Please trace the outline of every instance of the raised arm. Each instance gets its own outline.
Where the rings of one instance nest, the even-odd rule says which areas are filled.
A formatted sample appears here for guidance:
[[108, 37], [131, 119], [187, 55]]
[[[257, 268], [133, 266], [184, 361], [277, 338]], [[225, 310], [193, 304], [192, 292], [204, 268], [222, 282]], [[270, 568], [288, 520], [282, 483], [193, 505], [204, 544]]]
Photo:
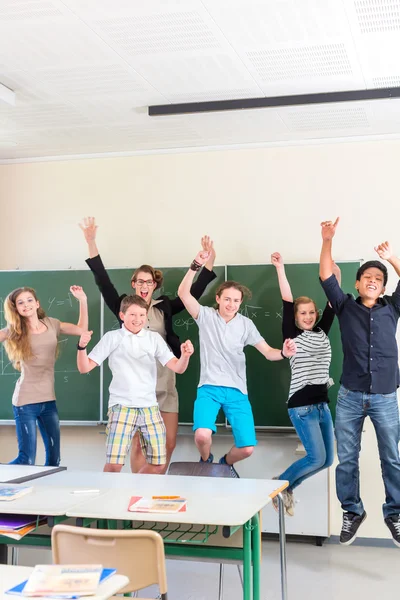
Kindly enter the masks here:
[[[216, 253], [213, 244], [210, 244], [209, 237], [204, 235], [201, 240], [203, 251], [209, 251], [209, 257], [203, 268], [201, 269], [197, 278], [193, 283], [190, 289], [191, 294], [196, 300], [200, 299], [209, 284], [217, 277], [213, 270]], [[172, 315], [177, 314], [185, 309], [185, 306], [179, 296], [171, 301], [171, 311]], [[206, 245], [207, 249], [205, 250], [204, 249]]]
[[320, 277], [322, 281], [324, 281], [332, 276], [333, 272], [332, 265], [332, 240], [335, 234], [336, 228], [339, 221], [339, 216], [333, 224], [332, 221], [326, 221], [321, 223], [322, 245], [320, 259]]
[[264, 340], [256, 344], [255, 347], [267, 360], [274, 361], [279, 361], [285, 358], [289, 358], [296, 354], [296, 345], [294, 341], [290, 339], [286, 339], [283, 345], [282, 350], [273, 348], [267, 344]]
[[382, 260], [385, 260], [391, 264], [395, 270], [398, 277], [400, 277], [400, 258], [394, 255], [392, 248], [389, 242], [385, 241], [374, 248], [377, 253]]
[[99, 254], [96, 242], [96, 234], [97, 228], [94, 217], [86, 217], [79, 225], [83, 232], [88, 245], [90, 258], [86, 261], [94, 276], [96, 284], [107, 306], [120, 322], [119, 316], [121, 300], [125, 296], [120, 296], [110, 279]]
[[95, 217], [85, 217], [82, 223], [79, 223], [79, 227], [80, 227], [84, 234], [85, 239], [88, 245], [89, 257], [92, 258], [96, 257], [99, 254], [96, 242], [96, 238], [97, 230], [98, 226], [96, 226]]
[[87, 297], [81, 286], [71, 286], [70, 291], [73, 296], [78, 299], [79, 303], [79, 319], [77, 325], [70, 323], [61, 322], [60, 327], [60, 332], [67, 335], [75, 335], [80, 336], [84, 332], [88, 330], [88, 310]]
[[271, 262], [275, 267], [277, 272], [278, 280], [281, 296], [283, 301], [293, 302], [293, 296], [291, 290], [290, 285], [286, 276], [284, 263], [281, 255], [277, 251], [271, 255]]
[[199, 252], [193, 261], [188, 271], [184, 277], [178, 289], [178, 295], [190, 315], [195, 319], [197, 319], [200, 309], [200, 305], [197, 299], [192, 294], [192, 285], [196, 272], [210, 259], [210, 248], [212, 248], [213, 242], [206, 237], [203, 244], [203, 250]]
[[335, 276], [338, 282], [339, 286], [341, 286], [341, 270], [339, 266], [333, 261], [332, 262], [332, 272]]
[[190, 340], [188, 340], [181, 345], [181, 355], [179, 359], [175, 357], [166, 363], [166, 365], [169, 369], [178, 374], [183, 374], [186, 370], [188, 366], [190, 357], [194, 352], [194, 348]]
[[89, 359], [87, 353], [86, 348], [91, 339], [92, 331], [86, 331], [80, 336], [78, 346], [85, 349], [81, 350], [78, 349], [77, 356], [77, 365], [79, 373], [83, 374], [88, 373], [96, 367], [99, 366], [93, 360]]

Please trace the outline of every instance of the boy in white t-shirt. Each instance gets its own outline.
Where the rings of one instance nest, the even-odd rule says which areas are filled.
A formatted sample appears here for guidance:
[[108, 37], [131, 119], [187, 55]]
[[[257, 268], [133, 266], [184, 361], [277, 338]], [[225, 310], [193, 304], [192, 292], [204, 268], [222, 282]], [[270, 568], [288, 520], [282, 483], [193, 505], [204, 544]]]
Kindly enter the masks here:
[[213, 456], [211, 452], [212, 434], [216, 432], [216, 417], [221, 407], [231, 426], [235, 445], [220, 459], [219, 463], [230, 465], [232, 477], [239, 477], [233, 464], [250, 456], [257, 442], [252, 411], [247, 393], [246, 366], [244, 347], [251, 344], [269, 361], [278, 361], [294, 355], [296, 351], [296, 346], [293, 340], [285, 340], [283, 349], [275, 349], [268, 345], [251, 320], [239, 313], [240, 306], [244, 295], [250, 293], [248, 289], [234, 281], [227, 281], [220, 285], [216, 292], [217, 309], [203, 306], [193, 297], [190, 290], [195, 274], [207, 260], [212, 249], [212, 243], [207, 235], [202, 239], [203, 251], [199, 252], [179, 286], [178, 293], [187, 310], [199, 327], [200, 343], [200, 379], [194, 409], [194, 422], [195, 442], [201, 457], [200, 462], [213, 462]]
[[77, 365], [80, 373], [87, 373], [101, 364], [107, 357], [113, 377], [109, 389], [110, 393], [107, 430], [106, 463], [103, 471], [112, 472], [121, 472], [135, 432], [140, 431], [141, 445], [147, 461], [139, 473], [162, 474], [166, 460], [166, 445], [165, 426], [158, 407], [155, 390], [157, 374], [156, 359], [164, 366], [179, 374], [184, 373], [194, 350], [192, 344], [189, 340], [181, 345], [181, 357], [177, 359], [159, 334], [146, 329], [148, 306], [145, 300], [135, 294], [124, 298], [121, 304], [120, 318], [123, 322], [122, 328], [106, 333], [88, 356], [85, 349], [91, 338], [91, 331], [82, 335], [78, 345]]

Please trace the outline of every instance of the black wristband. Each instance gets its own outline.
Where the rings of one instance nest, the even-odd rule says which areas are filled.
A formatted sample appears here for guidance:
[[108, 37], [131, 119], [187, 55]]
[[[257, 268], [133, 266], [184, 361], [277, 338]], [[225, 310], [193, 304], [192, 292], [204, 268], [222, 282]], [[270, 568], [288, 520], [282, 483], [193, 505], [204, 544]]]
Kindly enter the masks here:
[[78, 351], [85, 350], [86, 350], [86, 347], [81, 347], [78, 342], [77, 347]]
[[194, 271], [198, 271], [203, 266], [195, 260], [193, 260], [190, 266], [190, 269]]
[[287, 359], [288, 357], [284, 355], [283, 350], [281, 350], [281, 357], [282, 355], [283, 359]]

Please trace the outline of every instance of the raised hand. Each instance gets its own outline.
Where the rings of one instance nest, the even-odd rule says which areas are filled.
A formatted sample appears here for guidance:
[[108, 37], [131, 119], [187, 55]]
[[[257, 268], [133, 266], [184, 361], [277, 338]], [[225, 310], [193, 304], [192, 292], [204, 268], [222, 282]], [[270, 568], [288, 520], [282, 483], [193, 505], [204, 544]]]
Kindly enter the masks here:
[[86, 331], [88, 332], [84, 332], [80, 337], [79, 342], [79, 346], [87, 348], [86, 347], [90, 341], [93, 333], [93, 331]]
[[181, 344], [181, 354], [187, 356], [191, 356], [194, 352], [194, 348], [192, 342], [189, 340], [187, 340], [187, 341]]
[[207, 263], [211, 256], [213, 251], [214, 251], [213, 246], [213, 242], [208, 235], [201, 238], [202, 250], [195, 256], [195, 262], [202, 266]]
[[95, 217], [85, 217], [82, 223], [79, 223], [79, 226], [83, 232], [87, 243], [95, 241], [98, 227], [95, 221]]
[[80, 301], [83, 300], [87, 299], [87, 298], [86, 294], [81, 286], [78, 286], [74, 285], [70, 287], [70, 291], [73, 296]]
[[275, 253], [271, 254], [271, 262], [276, 268], [284, 266], [283, 258], [282, 257], [279, 252], [273, 252]]
[[321, 230], [322, 238], [324, 241], [328, 241], [332, 240], [335, 234], [337, 225], [338, 225], [340, 219], [338, 216], [336, 220], [334, 223], [331, 221], [326, 221], [321, 223]]
[[392, 249], [390, 243], [386, 241], [380, 244], [374, 248], [377, 253], [382, 260], [389, 260], [393, 255]]
[[295, 344], [294, 340], [293, 340], [289, 338], [284, 341], [282, 352], [283, 352], [284, 356], [288, 358], [295, 355], [297, 350], [296, 344]]

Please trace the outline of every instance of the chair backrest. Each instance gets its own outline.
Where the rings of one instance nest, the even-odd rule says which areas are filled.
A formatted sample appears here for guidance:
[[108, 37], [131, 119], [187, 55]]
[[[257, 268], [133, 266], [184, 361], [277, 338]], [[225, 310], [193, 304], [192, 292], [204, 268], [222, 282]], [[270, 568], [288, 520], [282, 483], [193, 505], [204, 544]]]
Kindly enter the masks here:
[[64, 525], [56, 525], [52, 530], [52, 546], [53, 560], [55, 564], [100, 564], [107, 568], [116, 568], [118, 573], [129, 577], [129, 584], [119, 592], [124, 593], [136, 591], [154, 584], [158, 585], [162, 597], [166, 599], [167, 585], [164, 546], [162, 537], [157, 532], [145, 530], [104, 530]]
[[174, 462], [169, 464], [168, 475], [194, 476], [213, 477], [221, 477], [230, 478], [232, 477], [231, 473], [230, 466], [226, 464], [221, 464], [193, 462]]

